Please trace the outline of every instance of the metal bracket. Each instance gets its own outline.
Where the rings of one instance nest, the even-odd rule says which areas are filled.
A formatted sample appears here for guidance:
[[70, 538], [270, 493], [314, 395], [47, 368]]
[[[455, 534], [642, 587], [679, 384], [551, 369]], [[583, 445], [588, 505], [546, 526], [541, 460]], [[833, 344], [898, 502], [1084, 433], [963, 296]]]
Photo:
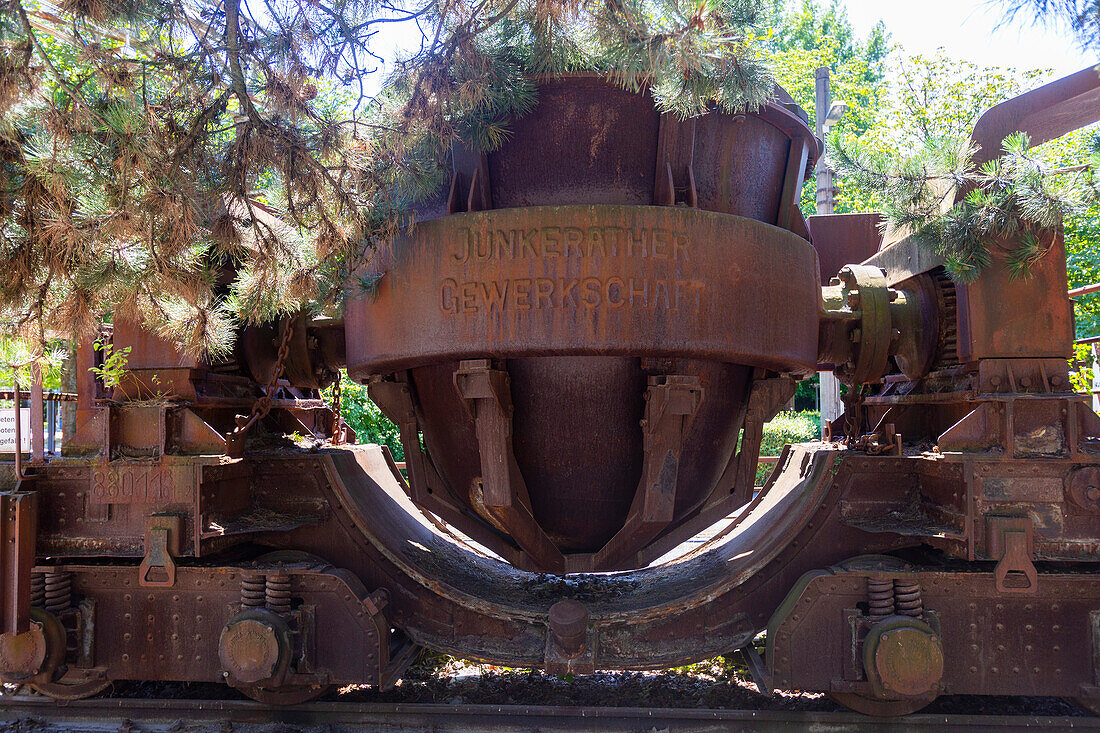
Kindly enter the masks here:
[[[372, 377], [368, 384], [369, 396], [388, 418], [398, 425], [407, 468], [407, 478], [400, 477], [401, 486], [416, 505], [454, 526], [458, 526], [469, 510], [456, 499], [454, 487], [450, 487], [440, 474], [429, 452], [420, 444], [421, 415], [416, 405], [416, 390], [408, 372], [399, 372], [388, 378]], [[471, 538], [513, 563], [521, 554], [514, 544], [500, 537], [499, 528], [488, 523], [479, 524], [474, 529]]]
[[176, 576], [176, 564], [173, 558], [180, 554], [180, 537], [182, 530], [182, 518], [176, 515], [155, 514], [147, 517], [145, 533], [145, 556], [139, 567], [139, 585], [143, 587], [154, 587], [169, 588], [175, 586]]
[[698, 195], [693, 170], [693, 160], [696, 125], [696, 119], [680, 120], [673, 114], [666, 114], [661, 116], [659, 128], [653, 198], [654, 205], [671, 206], [681, 203], [693, 208], [698, 206]]
[[378, 689], [385, 691], [392, 689], [401, 678], [409, 667], [416, 661], [424, 647], [407, 638], [391, 655], [389, 664], [381, 671], [379, 680]]
[[509, 377], [507, 371], [491, 368], [489, 360], [463, 360], [454, 374], [454, 384], [475, 422], [481, 463], [481, 491], [475, 501], [484, 512], [543, 568], [565, 571], [565, 557], [534, 518], [527, 489], [514, 455], [512, 440], [512, 407]]
[[[452, 150], [453, 173], [447, 200], [447, 214], [482, 211], [492, 208], [487, 154], [478, 153], [462, 144], [456, 144]], [[469, 188], [465, 187], [469, 180]]]
[[752, 498], [764, 423], [774, 418], [780, 408], [793, 396], [796, 386], [793, 380], [787, 377], [755, 379], [750, 393], [743, 423], [743, 433], [739, 450], [735, 451], [715, 486], [717, 500], [730, 505], [730, 510]]
[[651, 383], [646, 392], [646, 410], [642, 424], [643, 430], [645, 459], [643, 467], [642, 514], [646, 522], [670, 522], [673, 517], [675, 483], [684, 437], [703, 398], [703, 391], [698, 377], [692, 376], [668, 375], [663, 378], [663, 383], [653, 383], [661, 377], [651, 378]]
[[0, 601], [0, 633], [19, 634], [28, 631], [30, 622], [31, 577], [35, 559], [37, 528], [37, 496], [35, 492], [5, 492], [0, 495], [0, 558]]
[[418, 421], [411, 387], [406, 373], [400, 373], [392, 380], [372, 380], [368, 385], [369, 396], [398, 427], [402, 443], [406, 451], [406, 464], [408, 471], [408, 482], [413, 501], [422, 506], [429, 504], [433, 490], [440, 488], [435, 472], [429, 463], [420, 443]]
[[1011, 594], [1034, 595], [1037, 590], [1037, 571], [1032, 561], [1033, 555], [1033, 523], [1029, 517], [1012, 517], [986, 516], [987, 542], [990, 555], [998, 561], [994, 573], [996, 590], [1000, 593]]
[[703, 399], [704, 391], [697, 376], [665, 375], [650, 377], [645, 395], [646, 405], [642, 423], [644, 455], [641, 478], [626, 521], [623, 526], [596, 555], [595, 567], [610, 568], [629, 559], [629, 548], [644, 545], [673, 521], [680, 457], [685, 436]]
[[759, 693], [767, 697], [773, 697], [774, 691], [772, 678], [764, 661], [751, 642], [740, 649], [741, 654]]

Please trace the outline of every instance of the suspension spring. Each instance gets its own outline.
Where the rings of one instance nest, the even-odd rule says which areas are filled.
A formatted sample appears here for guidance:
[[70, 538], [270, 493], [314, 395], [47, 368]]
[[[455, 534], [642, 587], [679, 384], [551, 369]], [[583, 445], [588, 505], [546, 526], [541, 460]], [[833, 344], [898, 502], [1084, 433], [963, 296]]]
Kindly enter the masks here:
[[892, 580], [868, 578], [867, 585], [869, 616], [872, 623], [879, 621], [894, 614], [894, 584]]
[[243, 608], [260, 608], [264, 606], [266, 590], [265, 585], [265, 581], [262, 575], [248, 575], [241, 578], [241, 603]]
[[896, 614], [913, 617], [920, 617], [923, 612], [923, 605], [920, 586], [918, 582], [897, 580], [894, 585], [894, 591], [896, 610]]
[[46, 592], [46, 574], [43, 572], [33, 572], [31, 579], [31, 607], [43, 608], [45, 604]]
[[283, 574], [267, 575], [266, 584], [266, 603], [269, 610], [281, 614], [289, 614], [291, 610], [291, 599], [290, 580], [289, 576]]
[[44, 609], [52, 613], [57, 613], [68, 609], [71, 605], [72, 598], [71, 589], [71, 575], [63, 570], [56, 572], [45, 572], [44, 577]]

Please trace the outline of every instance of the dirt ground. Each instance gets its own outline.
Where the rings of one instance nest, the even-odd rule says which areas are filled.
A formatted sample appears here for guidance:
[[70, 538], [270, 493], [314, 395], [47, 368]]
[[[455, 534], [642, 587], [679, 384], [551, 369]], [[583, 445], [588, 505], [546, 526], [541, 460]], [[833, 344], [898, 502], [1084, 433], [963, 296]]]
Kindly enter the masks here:
[[[367, 703], [489, 704], [741, 709], [807, 711], [843, 710], [824, 694], [798, 691], [777, 691], [771, 698], [760, 694], [737, 656], [712, 660], [687, 667], [659, 672], [606, 672], [574, 676], [479, 665], [424, 651], [398, 684], [384, 693], [365, 686], [351, 686], [328, 692], [321, 700]], [[948, 714], [1083, 716], [1089, 714], [1067, 699], [1043, 697], [942, 696], [921, 712]], [[133, 683], [118, 683], [109, 695], [125, 698], [162, 697], [205, 699], [235, 699], [241, 695], [228, 686], [212, 684]]]

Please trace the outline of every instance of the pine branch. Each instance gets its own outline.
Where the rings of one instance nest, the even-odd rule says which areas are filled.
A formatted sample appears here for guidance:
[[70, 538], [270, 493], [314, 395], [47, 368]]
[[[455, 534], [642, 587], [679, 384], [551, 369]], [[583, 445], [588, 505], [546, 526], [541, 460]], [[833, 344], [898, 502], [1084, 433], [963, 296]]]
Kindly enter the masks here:
[[1037, 233], [1058, 227], [1065, 217], [1099, 201], [1091, 164], [1052, 168], [1030, 153], [1030, 142], [1025, 134], [1018, 133], [1005, 139], [1001, 156], [978, 169], [970, 163], [972, 151], [963, 140], [927, 139], [924, 148], [911, 157], [890, 159], [862, 148], [858, 141], [835, 134], [830, 141], [831, 163], [840, 174], [871, 190], [885, 201], [884, 212], [889, 223], [898, 229], [911, 232], [916, 241], [945, 258], [947, 268], [958, 281], [973, 281], [991, 261], [990, 242], [1006, 236], [1018, 239], [1019, 243], [1006, 260], [1013, 277], [1028, 277], [1032, 266], [1050, 250]]

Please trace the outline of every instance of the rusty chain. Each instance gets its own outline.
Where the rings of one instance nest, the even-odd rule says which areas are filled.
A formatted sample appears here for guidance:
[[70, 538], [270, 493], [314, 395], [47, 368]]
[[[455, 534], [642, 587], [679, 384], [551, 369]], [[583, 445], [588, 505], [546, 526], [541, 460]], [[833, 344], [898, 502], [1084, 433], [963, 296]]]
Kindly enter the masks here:
[[331, 404], [331, 408], [333, 412], [332, 437], [331, 439], [333, 444], [338, 444], [343, 442], [342, 437], [342, 429], [343, 425], [342, 412], [342, 375], [338, 371], [336, 379], [332, 387]]
[[227, 442], [238, 443], [243, 441], [244, 436], [255, 423], [268, 415], [272, 406], [272, 396], [283, 373], [288, 355], [296, 321], [298, 315], [293, 315], [287, 322], [277, 353], [277, 358], [270, 377], [263, 394], [253, 405], [249, 415], [243, 420], [239, 420], [238, 424], [230, 434]]

